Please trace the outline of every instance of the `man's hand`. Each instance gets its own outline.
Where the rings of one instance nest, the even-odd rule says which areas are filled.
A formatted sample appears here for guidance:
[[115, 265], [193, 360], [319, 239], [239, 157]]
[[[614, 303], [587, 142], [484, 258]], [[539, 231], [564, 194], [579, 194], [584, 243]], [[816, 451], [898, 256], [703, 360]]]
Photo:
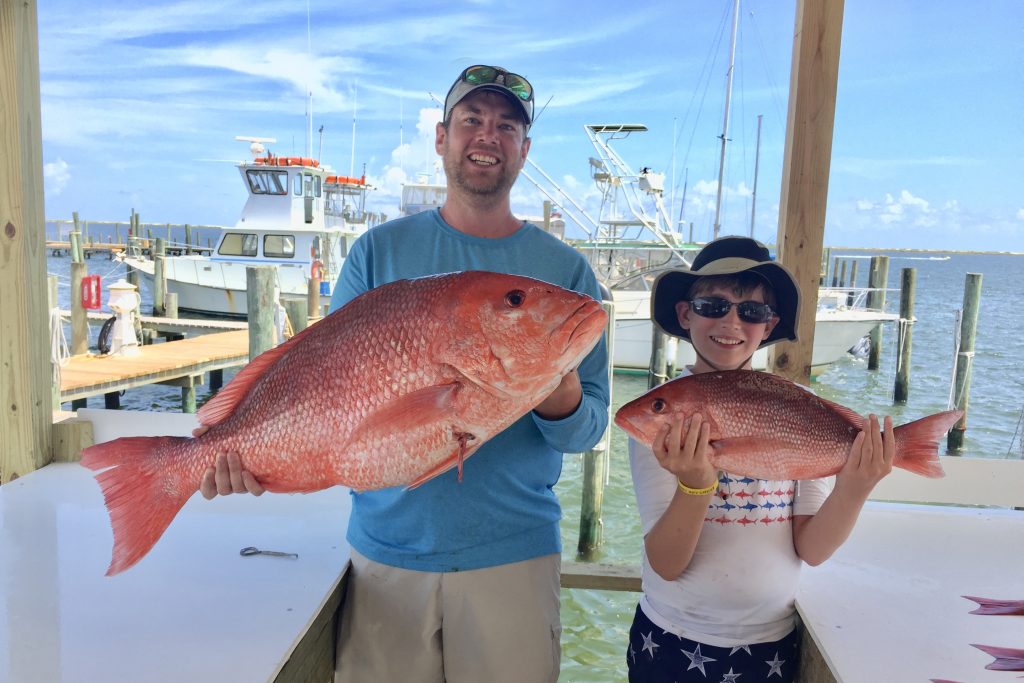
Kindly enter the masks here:
[[[248, 493], [258, 496], [263, 494], [265, 490], [251, 473], [243, 469], [240, 457], [237, 453], [218, 454], [214, 467], [207, 468], [204, 473], [199, 489], [204, 498], [211, 499], [218, 495], [228, 495], [234, 493]], [[209, 430], [209, 426], [200, 426], [193, 430], [192, 435], [197, 439]]]
[[541, 417], [548, 420], [558, 420], [569, 416], [578, 408], [582, 400], [583, 393], [578, 371], [574, 369], [563, 377], [560, 383], [550, 395], [533, 409]]

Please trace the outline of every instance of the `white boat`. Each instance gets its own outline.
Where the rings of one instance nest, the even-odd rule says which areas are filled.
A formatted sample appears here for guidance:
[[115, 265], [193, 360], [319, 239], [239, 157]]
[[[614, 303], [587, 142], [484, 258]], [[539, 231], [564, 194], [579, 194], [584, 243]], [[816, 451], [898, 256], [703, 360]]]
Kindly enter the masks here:
[[[282, 297], [307, 297], [310, 278], [319, 277], [321, 304], [328, 303], [342, 264], [352, 241], [383, 218], [366, 211], [366, 192], [372, 189], [363, 177], [338, 176], [313, 158], [275, 156], [263, 146], [272, 139], [238, 137], [250, 144], [252, 159], [238, 163], [237, 168], [247, 192], [247, 199], [234, 228], [223, 228], [211, 255], [190, 254], [164, 257], [167, 293], [177, 293], [179, 310], [234, 317], [247, 316], [246, 271], [248, 266], [271, 265], [276, 267], [279, 291]], [[138, 249], [130, 249], [123, 261], [139, 272], [144, 286], [153, 290], [154, 261]]]

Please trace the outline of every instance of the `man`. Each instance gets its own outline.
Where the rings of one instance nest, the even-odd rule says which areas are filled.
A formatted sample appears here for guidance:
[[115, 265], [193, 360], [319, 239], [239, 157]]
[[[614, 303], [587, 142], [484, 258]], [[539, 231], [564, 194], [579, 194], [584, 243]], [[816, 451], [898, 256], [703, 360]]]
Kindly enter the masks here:
[[[355, 493], [347, 536], [352, 549], [352, 567], [340, 625], [336, 682], [480, 683], [557, 681], [559, 666], [560, 507], [552, 489], [560, 474], [563, 454], [591, 448], [605, 432], [608, 405], [607, 354], [604, 340], [535, 409], [485, 444], [466, 463], [461, 483], [454, 469], [410, 491], [397, 488]], [[575, 250], [511, 213], [510, 192], [529, 151], [534, 99], [528, 80], [499, 67], [476, 65], [463, 70], [447, 94], [443, 120], [436, 128], [435, 150], [442, 157], [447, 178], [447, 199], [441, 208], [397, 219], [371, 229], [354, 244], [345, 262], [332, 299], [332, 311], [368, 290], [395, 280], [461, 270], [482, 270], [527, 275], [600, 298], [598, 283], [586, 260]], [[258, 483], [228, 461], [205, 477], [203, 493], [258, 491]]]

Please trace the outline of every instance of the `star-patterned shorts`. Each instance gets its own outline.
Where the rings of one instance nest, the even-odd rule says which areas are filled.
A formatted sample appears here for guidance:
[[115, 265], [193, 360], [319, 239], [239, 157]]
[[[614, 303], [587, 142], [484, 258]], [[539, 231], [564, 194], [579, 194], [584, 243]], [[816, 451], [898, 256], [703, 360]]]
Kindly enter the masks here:
[[720, 647], [703, 644], [666, 632], [652, 623], [638, 606], [629, 636], [629, 645], [626, 656], [630, 683], [753, 683], [757, 682], [778, 683], [793, 683], [797, 669], [798, 638], [796, 629], [779, 641], [732, 647]]

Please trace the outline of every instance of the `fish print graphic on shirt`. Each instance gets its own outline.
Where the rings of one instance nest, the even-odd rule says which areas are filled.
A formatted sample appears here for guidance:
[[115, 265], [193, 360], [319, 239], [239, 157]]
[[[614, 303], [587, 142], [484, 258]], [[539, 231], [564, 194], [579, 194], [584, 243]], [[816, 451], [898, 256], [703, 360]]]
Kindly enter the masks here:
[[789, 522], [792, 518], [793, 501], [795, 493], [795, 482], [763, 480], [732, 475], [723, 471], [720, 475], [718, 488], [715, 492], [709, 505], [705, 522], [723, 525], [737, 525], [745, 527], [759, 524], [763, 525]]

